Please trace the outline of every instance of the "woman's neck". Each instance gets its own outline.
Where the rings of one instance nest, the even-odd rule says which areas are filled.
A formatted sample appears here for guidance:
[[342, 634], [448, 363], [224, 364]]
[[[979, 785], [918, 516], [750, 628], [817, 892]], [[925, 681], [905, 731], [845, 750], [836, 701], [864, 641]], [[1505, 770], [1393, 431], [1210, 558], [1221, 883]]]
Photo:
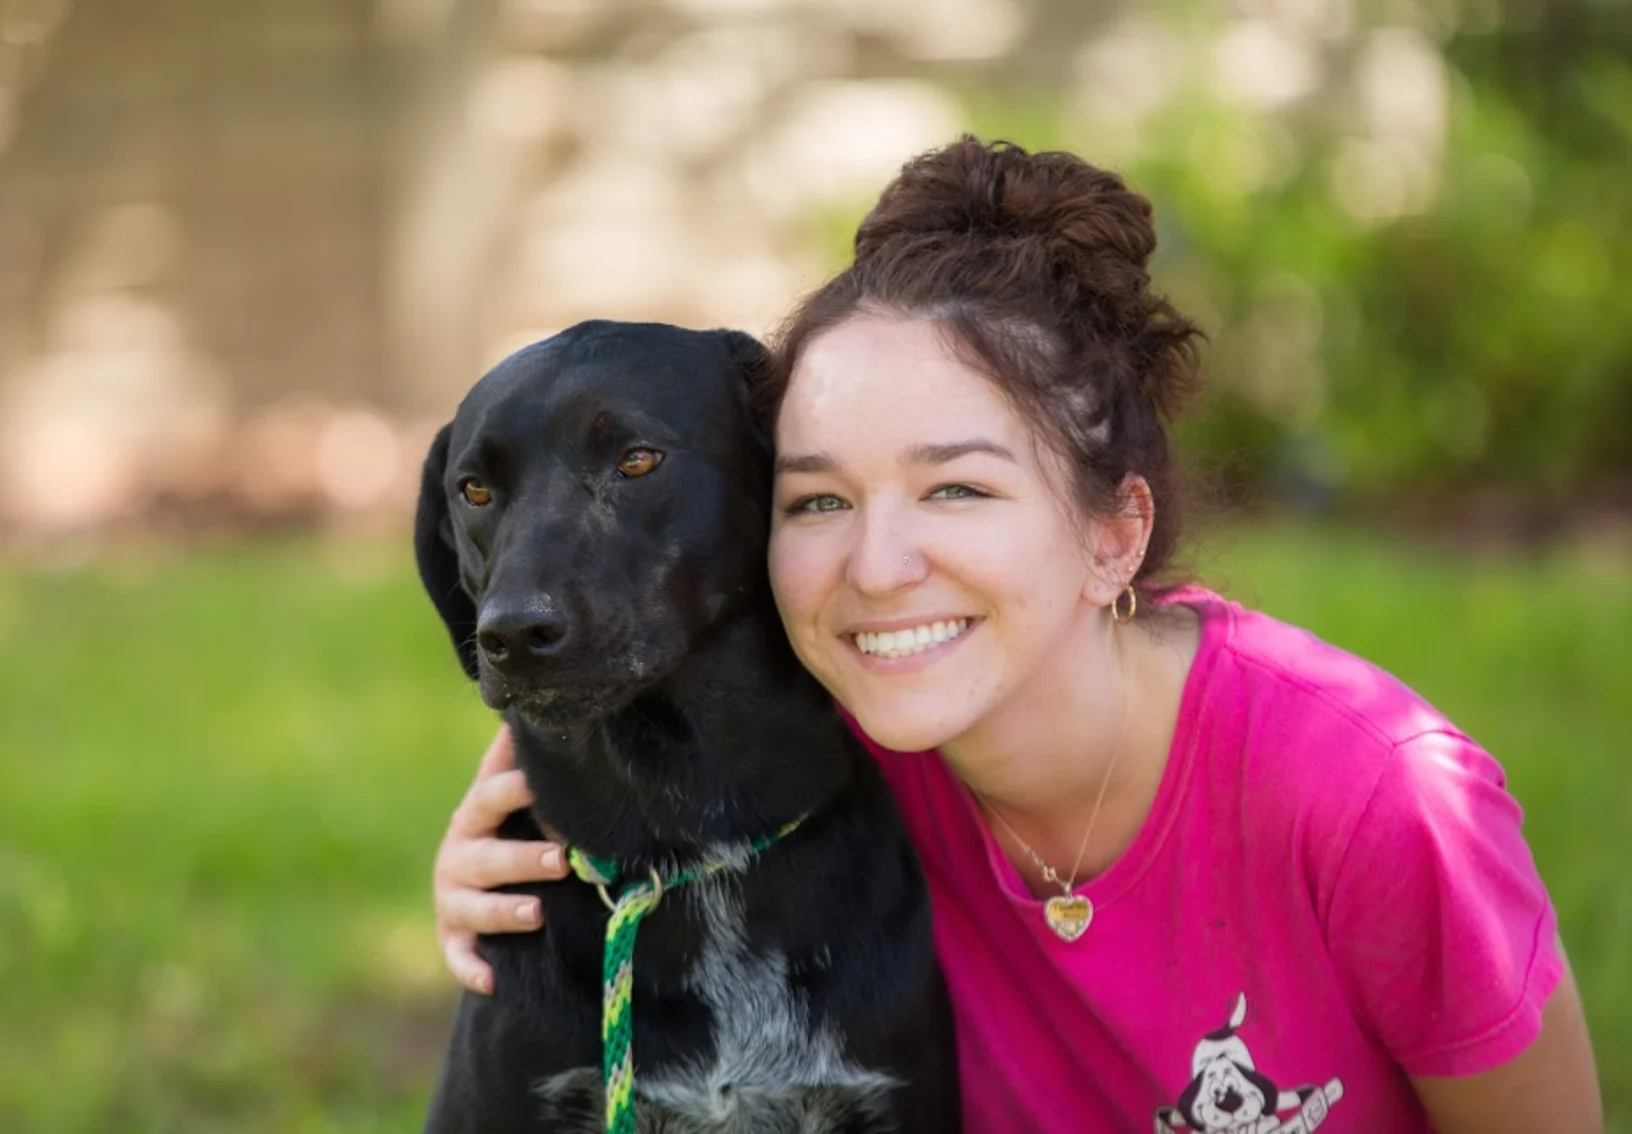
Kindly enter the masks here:
[[[1001, 846], [1037, 893], [1057, 893], [1059, 888], [1045, 884], [1034, 861], [1019, 844], [1021, 840], [1064, 878], [1082, 850], [1078, 883], [1103, 871], [1130, 843], [1151, 808], [1170, 750], [1184, 684], [1199, 636], [1195, 615], [1183, 607], [1159, 619], [1115, 627], [1090, 615], [1063, 637], [1056, 663], [1027, 682], [1008, 702], [970, 731], [941, 747], [941, 755], [973, 792]], [[1092, 820], [1092, 838], [1083, 845]]]

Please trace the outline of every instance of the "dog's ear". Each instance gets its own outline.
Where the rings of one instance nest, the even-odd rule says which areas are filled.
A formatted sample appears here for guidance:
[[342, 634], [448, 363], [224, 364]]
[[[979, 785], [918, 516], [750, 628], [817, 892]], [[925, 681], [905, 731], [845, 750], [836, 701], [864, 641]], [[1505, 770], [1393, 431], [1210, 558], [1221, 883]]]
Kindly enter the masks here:
[[415, 519], [414, 538], [415, 554], [422, 583], [448, 631], [467, 675], [474, 679], [479, 675], [475, 641], [477, 614], [473, 601], [463, 587], [450, 524], [447, 498], [443, 483], [452, 428], [451, 423], [442, 427], [434, 439], [424, 462]]
[[1260, 1091], [1264, 1100], [1264, 1111], [1266, 1115], [1273, 1115], [1277, 1109], [1280, 1092], [1276, 1084], [1266, 1076], [1255, 1069], [1237, 1063], [1239, 1072]]
[[1191, 1127], [1197, 1130], [1205, 1130], [1208, 1125], [1195, 1114], [1194, 1107], [1203, 1085], [1203, 1075], [1197, 1074], [1186, 1086], [1177, 1101], [1177, 1111]]
[[752, 439], [763, 456], [769, 457], [773, 448], [772, 412], [769, 403], [769, 383], [772, 373], [772, 359], [768, 348], [759, 340], [745, 332], [733, 329], [721, 329], [714, 332], [721, 340], [741, 379], [741, 387], [745, 400]]

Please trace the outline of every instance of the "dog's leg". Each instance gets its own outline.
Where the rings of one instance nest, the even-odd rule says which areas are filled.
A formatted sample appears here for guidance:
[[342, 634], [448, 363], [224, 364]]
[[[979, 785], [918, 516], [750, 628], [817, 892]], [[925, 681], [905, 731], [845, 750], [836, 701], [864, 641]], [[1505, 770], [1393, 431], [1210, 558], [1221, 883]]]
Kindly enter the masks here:
[[425, 1134], [474, 1134], [479, 1128], [478, 1062], [474, 1050], [475, 993], [466, 992], [460, 1002], [441, 1075], [429, 1108], [424, 1129]]
[[[563, 1114], [585, 1110], [572, 1099], [551, 1099], [542, 1089], [549, 1081], [551, 1068], [559, 1067], [564, 1054], [514, 1007], [489, 997], [466, 992], [456, 1018], [442, 1075], [428, 1112], [424, 1134], [531, 1134], [546, 1131], [574, 1134], [579, 1130], [600, 1131], [604, 1122], [598, 1105], [589, 1107], [590, 1122], [562, 1122]], [[598, 1070], [591, 1068], [589, 1077], [599, 1091]], [[554, 1076], [561, 1080], [572, 1074]]]

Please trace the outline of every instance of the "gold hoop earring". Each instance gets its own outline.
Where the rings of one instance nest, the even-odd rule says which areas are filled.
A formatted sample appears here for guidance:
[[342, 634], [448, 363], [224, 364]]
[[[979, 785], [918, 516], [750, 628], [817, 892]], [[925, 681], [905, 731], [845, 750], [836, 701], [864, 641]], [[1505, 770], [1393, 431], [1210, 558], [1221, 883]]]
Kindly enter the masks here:
[[[1128, 584], [1114, 599], [1111, 608], [1111, 614], [1113, 621], [1118, 625], [1126, 625], [1134, 619], [1137, 609], [1137, 595], [1132, 585]], [[1123, 606], [1124, 598], [1126, 602], [1126, 608], [1124, 613]]]

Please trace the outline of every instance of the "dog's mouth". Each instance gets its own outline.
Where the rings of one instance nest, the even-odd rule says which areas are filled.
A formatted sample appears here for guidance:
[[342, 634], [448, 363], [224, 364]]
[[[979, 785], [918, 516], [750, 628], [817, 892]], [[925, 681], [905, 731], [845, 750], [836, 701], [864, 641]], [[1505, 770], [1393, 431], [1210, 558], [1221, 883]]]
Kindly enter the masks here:
[[567, 690], [555, 689], [533, 689], [505, 693], [502, 704], [489, 703], [492, 707], [512, 711], [524, 721], [538, 728], [552, 730], [579, 727], [593, 724], [627, 704], [633, 695], [628, 691], [605, 688]]
[[555, 728], [590, 723], [626, 704], [635, 694], [642, 684], [618, 681], [574, 680], [570, 682], [519, 680], [484, 671], [479, 684], [483, 702], [496, 711], [513, 711], [530, 723], [543, 727]]
[[547, 672], [510, 676], [483, 664], [479, 684], [482, 699], [492, 710], [513, 712], [524, 721], [539, 728], [562, 729], [591, 724], [623, 708], [672, 669], [655, 658], [620, 657], [556, 667]]

